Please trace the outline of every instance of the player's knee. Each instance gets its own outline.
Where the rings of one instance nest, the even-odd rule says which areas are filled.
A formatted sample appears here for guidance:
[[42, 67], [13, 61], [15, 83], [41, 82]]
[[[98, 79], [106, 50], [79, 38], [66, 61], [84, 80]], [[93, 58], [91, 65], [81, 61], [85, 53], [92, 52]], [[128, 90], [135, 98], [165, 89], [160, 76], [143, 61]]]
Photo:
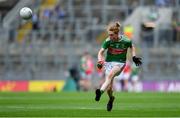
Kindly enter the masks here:
[[108, 87], [107, 92], [111, 92], [112, 90], [112, 88], [110, 87]]
[[112, 91], [112, 83], [110, 83], [107, 89], [107, 91]]
[[107, 77], [109, 77], [107, 78], [111, 80], [114, 76], [114, 73], [110, 73]]

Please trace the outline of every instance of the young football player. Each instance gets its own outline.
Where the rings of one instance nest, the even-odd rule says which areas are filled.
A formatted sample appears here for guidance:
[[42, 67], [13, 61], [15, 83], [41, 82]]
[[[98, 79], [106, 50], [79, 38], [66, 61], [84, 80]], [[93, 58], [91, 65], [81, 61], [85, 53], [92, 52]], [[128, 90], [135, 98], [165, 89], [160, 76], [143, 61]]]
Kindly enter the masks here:
[[[108, 25], [107, 30], [109, 36], [105, 40], [103, 43], [101, 48], [98, 53], [98, 59], [97, 66], [100, 70], [103, 66], [105, 69], [105, 81], [100, 88], [95, 91], [96, 97], [95, 95], [95, 100], [99, 102], [100, 98], [105, 91], [107, 90], [107, 93], [109, 97], [109, 100], [107, 104], [107, 111], [111, 111], [113, 106], [113, 103], [115, 98], [113, 95], [113, 91], [112, 89], [113, 85], [113, 81], [114, 77], [120, 74], [124, 68], [126, 63], [126, 59], [127, 49], [130, 48], [132, 53], [132, 59], [136, 66], [140, 66], [142, 63], [140, 58], [136, 56], [134, 44], [133, 46], [132, 41], [125, 36], [124, 35], [120, 35], [121, 26], [119, 22], [113, 22]], [[105, 59], [104, 52], [107, 51], [106, 56], [106, 58]]]

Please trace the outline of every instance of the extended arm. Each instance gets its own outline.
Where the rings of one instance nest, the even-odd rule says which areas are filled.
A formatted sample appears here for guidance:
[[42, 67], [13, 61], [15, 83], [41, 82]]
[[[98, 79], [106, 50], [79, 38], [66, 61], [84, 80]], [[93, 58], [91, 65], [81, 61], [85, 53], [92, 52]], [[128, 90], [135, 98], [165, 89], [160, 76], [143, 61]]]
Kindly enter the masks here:
[[136, 56], [136, 53], [134, 45], [132, 44], [131, 48], [132, 58], [133, 62], [137, 65], [135, 66], [140, 66], [142, 63], [141, 59], [142, 60], [141, 58]]

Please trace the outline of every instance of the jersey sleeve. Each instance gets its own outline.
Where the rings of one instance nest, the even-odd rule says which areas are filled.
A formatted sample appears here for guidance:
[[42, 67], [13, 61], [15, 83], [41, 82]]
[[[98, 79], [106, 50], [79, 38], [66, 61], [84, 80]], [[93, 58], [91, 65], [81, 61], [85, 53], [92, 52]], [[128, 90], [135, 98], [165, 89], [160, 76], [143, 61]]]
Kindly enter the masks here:
[[132, 47], [132, 39], [131, 41], [128, 37], [124, 36], [127, 43], [128, 48], [129, 47]]
[[109, 47], [109, 43], [110, 39], [108, 38], [103, 42], [101, 47], [105, 49], [107, 49]]
[[128, 45], [129, 43], [129, 47], [132, 47], [132, 40], [129, 40]]

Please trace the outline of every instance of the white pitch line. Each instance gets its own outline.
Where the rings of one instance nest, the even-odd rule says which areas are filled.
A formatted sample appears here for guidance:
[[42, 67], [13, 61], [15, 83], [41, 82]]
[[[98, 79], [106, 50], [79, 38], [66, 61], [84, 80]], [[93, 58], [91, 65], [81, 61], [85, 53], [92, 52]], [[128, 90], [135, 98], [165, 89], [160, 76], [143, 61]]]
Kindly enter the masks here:
[[78, 106], [80, 107], [76, 106], [71, 107], [73, 106], [69, 107], [65, 106], [54, 106], [56, 107], [50, 106], [0, 106], [0, 108], [7, 109], [90, 109], [88, 110], [93, 109], [97, 110], [100, 109], [105, 109], [102, 107], [86, 107]]
[[[0, 96], [0, 99], [62, 99], [69, 100], [73, 98], [71, 98], [62, 96], [55, 96], [51, 97], [53, 96], [47, 97], [47, 96], [45, 97], [41, 96], [43, 97], [38, 97], [34, 96], [36, 97], [26, 96], [19, 96], [21, 97], [14, 96], [16, 97], [10, 96]], [[169, 97], [159, 96], [133, 96], [135, 97], [129, 96], [119, 96], [119, 99], [127, 99], [125, 100], [134, 99], [145, 99], [143, 98], [149, 99], [153, 99], [151, 98], [156, 99], [164, 99], [162, 100], [171, 99], [180, 99], [180, 96], [169, 96], [171, 97], [167, 96]], [[83, 100], [82, 99], [84, 100], [85, 99], [91, 99], [91, 97], [82, 97], [84, 98], [80, 97], [76, 97], [72, 99], [74, 99], [76, 100], [77, 99]], [[94, 95], [92, 95], [92, 98], [94, 98]]]

